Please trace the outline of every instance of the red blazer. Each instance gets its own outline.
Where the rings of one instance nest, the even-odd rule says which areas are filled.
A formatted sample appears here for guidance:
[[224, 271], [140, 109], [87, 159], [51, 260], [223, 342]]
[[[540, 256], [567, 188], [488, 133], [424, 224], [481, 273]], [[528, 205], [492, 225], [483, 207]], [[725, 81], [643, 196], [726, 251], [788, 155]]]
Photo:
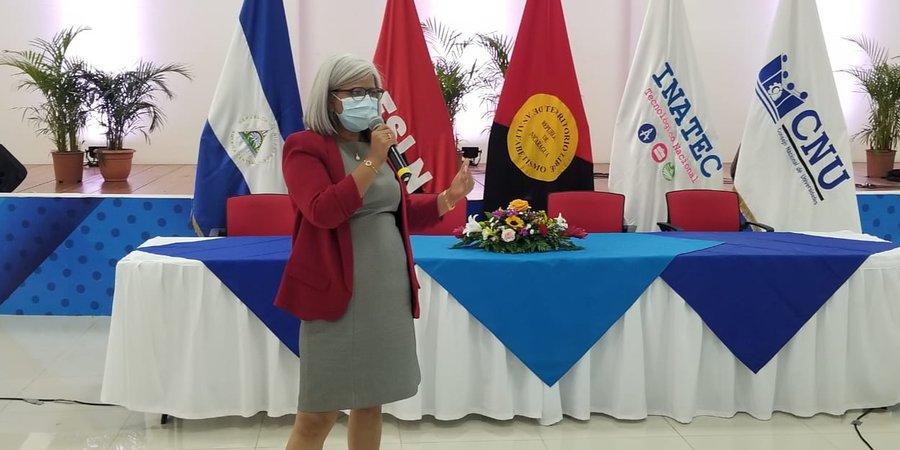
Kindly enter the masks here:
[[[282, 166], [284, 177], [295, 214], [299, 219], [294, 225], [292, 248], [274, 304], [303, 320], [338, 320], [346, 310], [353, 290], [353, 253], [349, 219], [363, 204], [353, 177], [345, 174], [345, 167], [335, 138], [323, 136], [311, 131], [302, 131], [289, 136], [284, 145]], [[413, 317], [419, 318], [418, 285], [415, 275], [409, 238], [409, 227], [415, 228], [432, 225], [440, 221], [436, 195], [425, 196], [421, 199], [411, 200], [404, 186], [401, 186], [401, 201], [398, 213], [400, 228], [405, 246], [412, 295], [411, 308]], [[381, 170], [390, 170], [386, 164]]]

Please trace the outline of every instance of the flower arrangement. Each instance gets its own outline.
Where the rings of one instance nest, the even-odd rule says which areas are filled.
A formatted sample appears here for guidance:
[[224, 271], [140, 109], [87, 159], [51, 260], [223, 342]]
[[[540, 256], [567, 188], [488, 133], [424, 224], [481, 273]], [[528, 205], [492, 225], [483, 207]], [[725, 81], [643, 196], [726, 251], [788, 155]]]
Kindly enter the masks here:
[[572, 237], [583, 238], [587, 235], [583, 229], [569, 226], [561, 214], [556, 218], [549, 218], [544, 210], [534, 212], [526, 200], [516, 199], [511, 202], [507, 208], [485, 213], [487, 220], [476, 221], [474, 216], [469, 216], [467, 224], [454, 230], [454, 234], [460, 241], [452, 248], [475, 247], [498, 253], [519, 253], [544, 252], [558, 250], [576, 250], [583, 249], [570, 241]]

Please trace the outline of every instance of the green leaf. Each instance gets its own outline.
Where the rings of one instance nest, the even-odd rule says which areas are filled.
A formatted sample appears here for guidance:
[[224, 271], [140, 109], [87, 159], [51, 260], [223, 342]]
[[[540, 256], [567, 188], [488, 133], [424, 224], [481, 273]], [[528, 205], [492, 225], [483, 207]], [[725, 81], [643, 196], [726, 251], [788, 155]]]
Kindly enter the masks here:
[[62, 30], [49, 40], [38, 38], [30, 42], [31, 49], [15, 51], [5, 50], [0, 58], [0, 66], [6, 66], [16, 70], [15, 75], [21, 78], [17, 88], [21, 90], [40, 93], [43, 97], [43, 102], [37, 105], [23, 108], [23, 117], [33, 123], [38, 135], [48, 135], [58, 151], [79, 151], [78, 134], [85, 124], [90, 110], [90, 101], [82, 76], [87, 66], [81, 60], [67, 56], [68, 48], [77, 36], [88, 29], [71, 27]]
[[862, 92], [868, 96], [870, 109], [867, 122], [857, 134], [853, 138], [862, 139], [873, 151], [884, 151], [894, 149], [900, 136], [900, 65], [891, 61], [895, 59], [889, 57], [887, 49], [882, 47], [873, 40], [864, 36], [856, 38], [845, 38], [849, 41], [854, 43], [863, 50], [869, 59], [868, 64], [864, 65], [851, 67], [841, 71], [854, 77]]

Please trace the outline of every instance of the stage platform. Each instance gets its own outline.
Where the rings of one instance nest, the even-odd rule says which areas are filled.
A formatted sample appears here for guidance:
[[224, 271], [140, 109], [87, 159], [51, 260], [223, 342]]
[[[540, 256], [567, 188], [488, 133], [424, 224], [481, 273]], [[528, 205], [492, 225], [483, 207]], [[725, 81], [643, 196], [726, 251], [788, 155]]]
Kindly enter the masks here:
[[[43, 194], [62, 193], [128, 195], [150, 196], [155, 195], [193, 195], [196, 165], [135, 165], [128, 182], [104, 182], [97, 167], [86, 167], [83, 182], [74, 184], [59, 184], [55, 182], [51, 165], [26, 165], [29, 173], [25, 181], [16, 189], [15, 193], [39, 193]], [[855, 179], [859, 192], [900, 190], [900, 183], [886, 180], [865, 177], [865, 163], [854, 163]], [[609, 164], [594, 164], [594, 175], [595, 191], [608, 191], [608, 182]], [[477, 185], [468, 198], [472, 200], [482, 200], [484, 180], [484, 164], [471, 167]], [[732, 180], [726, 176], [725, 185], [730, 187]], [[729, 173], [731, 164], [726, 164], [725, 173]]]

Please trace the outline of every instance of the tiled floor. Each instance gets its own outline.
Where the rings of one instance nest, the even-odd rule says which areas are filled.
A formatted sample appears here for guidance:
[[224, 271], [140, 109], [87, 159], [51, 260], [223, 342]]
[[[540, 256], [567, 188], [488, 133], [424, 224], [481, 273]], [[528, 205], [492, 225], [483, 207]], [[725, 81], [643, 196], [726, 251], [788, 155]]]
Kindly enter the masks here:
[[[850, 424], [860, 411], [852, 411], [841, 417], [820, 415], [806, 420], [781, 413], [766, 422], [744, 415], [728, 419], [698, 418], [687, 426], [662, 417], [653, 417], [640, 421], [619, 421], [597, 414], [588, 423], [569, 419], [547, 428], [525, 418], [508, 421], [497, 421], [474, 416], [451, 422], [432, 421], [404, 422], [386, 416], [382, 450], [711, 450], [866, 450]], [[262, 414], [249, 418], [232, 417], [206, 420], [176, 420], [164, 426], [159, 425], [159, 416], [127, 411], [123, 408], [49, 403], [34, 405], [25, 402], [0, 400], [0, 450], [109, 449], [283, 449], [293, 420], [292, 416], [270, 418]], [[108, 317], [54, 317], [0, 316], [0, 397], [60, 398], [98, 403], [109, 323]], [[880, 450], [900, 450], [900, 408], [895, 407], [885, 412], [874, 412], [866, 417], [861, 429], [874, 448]], [[327, 441], [326, 449], [346, 449], [346, 418], [342, 418]]]

